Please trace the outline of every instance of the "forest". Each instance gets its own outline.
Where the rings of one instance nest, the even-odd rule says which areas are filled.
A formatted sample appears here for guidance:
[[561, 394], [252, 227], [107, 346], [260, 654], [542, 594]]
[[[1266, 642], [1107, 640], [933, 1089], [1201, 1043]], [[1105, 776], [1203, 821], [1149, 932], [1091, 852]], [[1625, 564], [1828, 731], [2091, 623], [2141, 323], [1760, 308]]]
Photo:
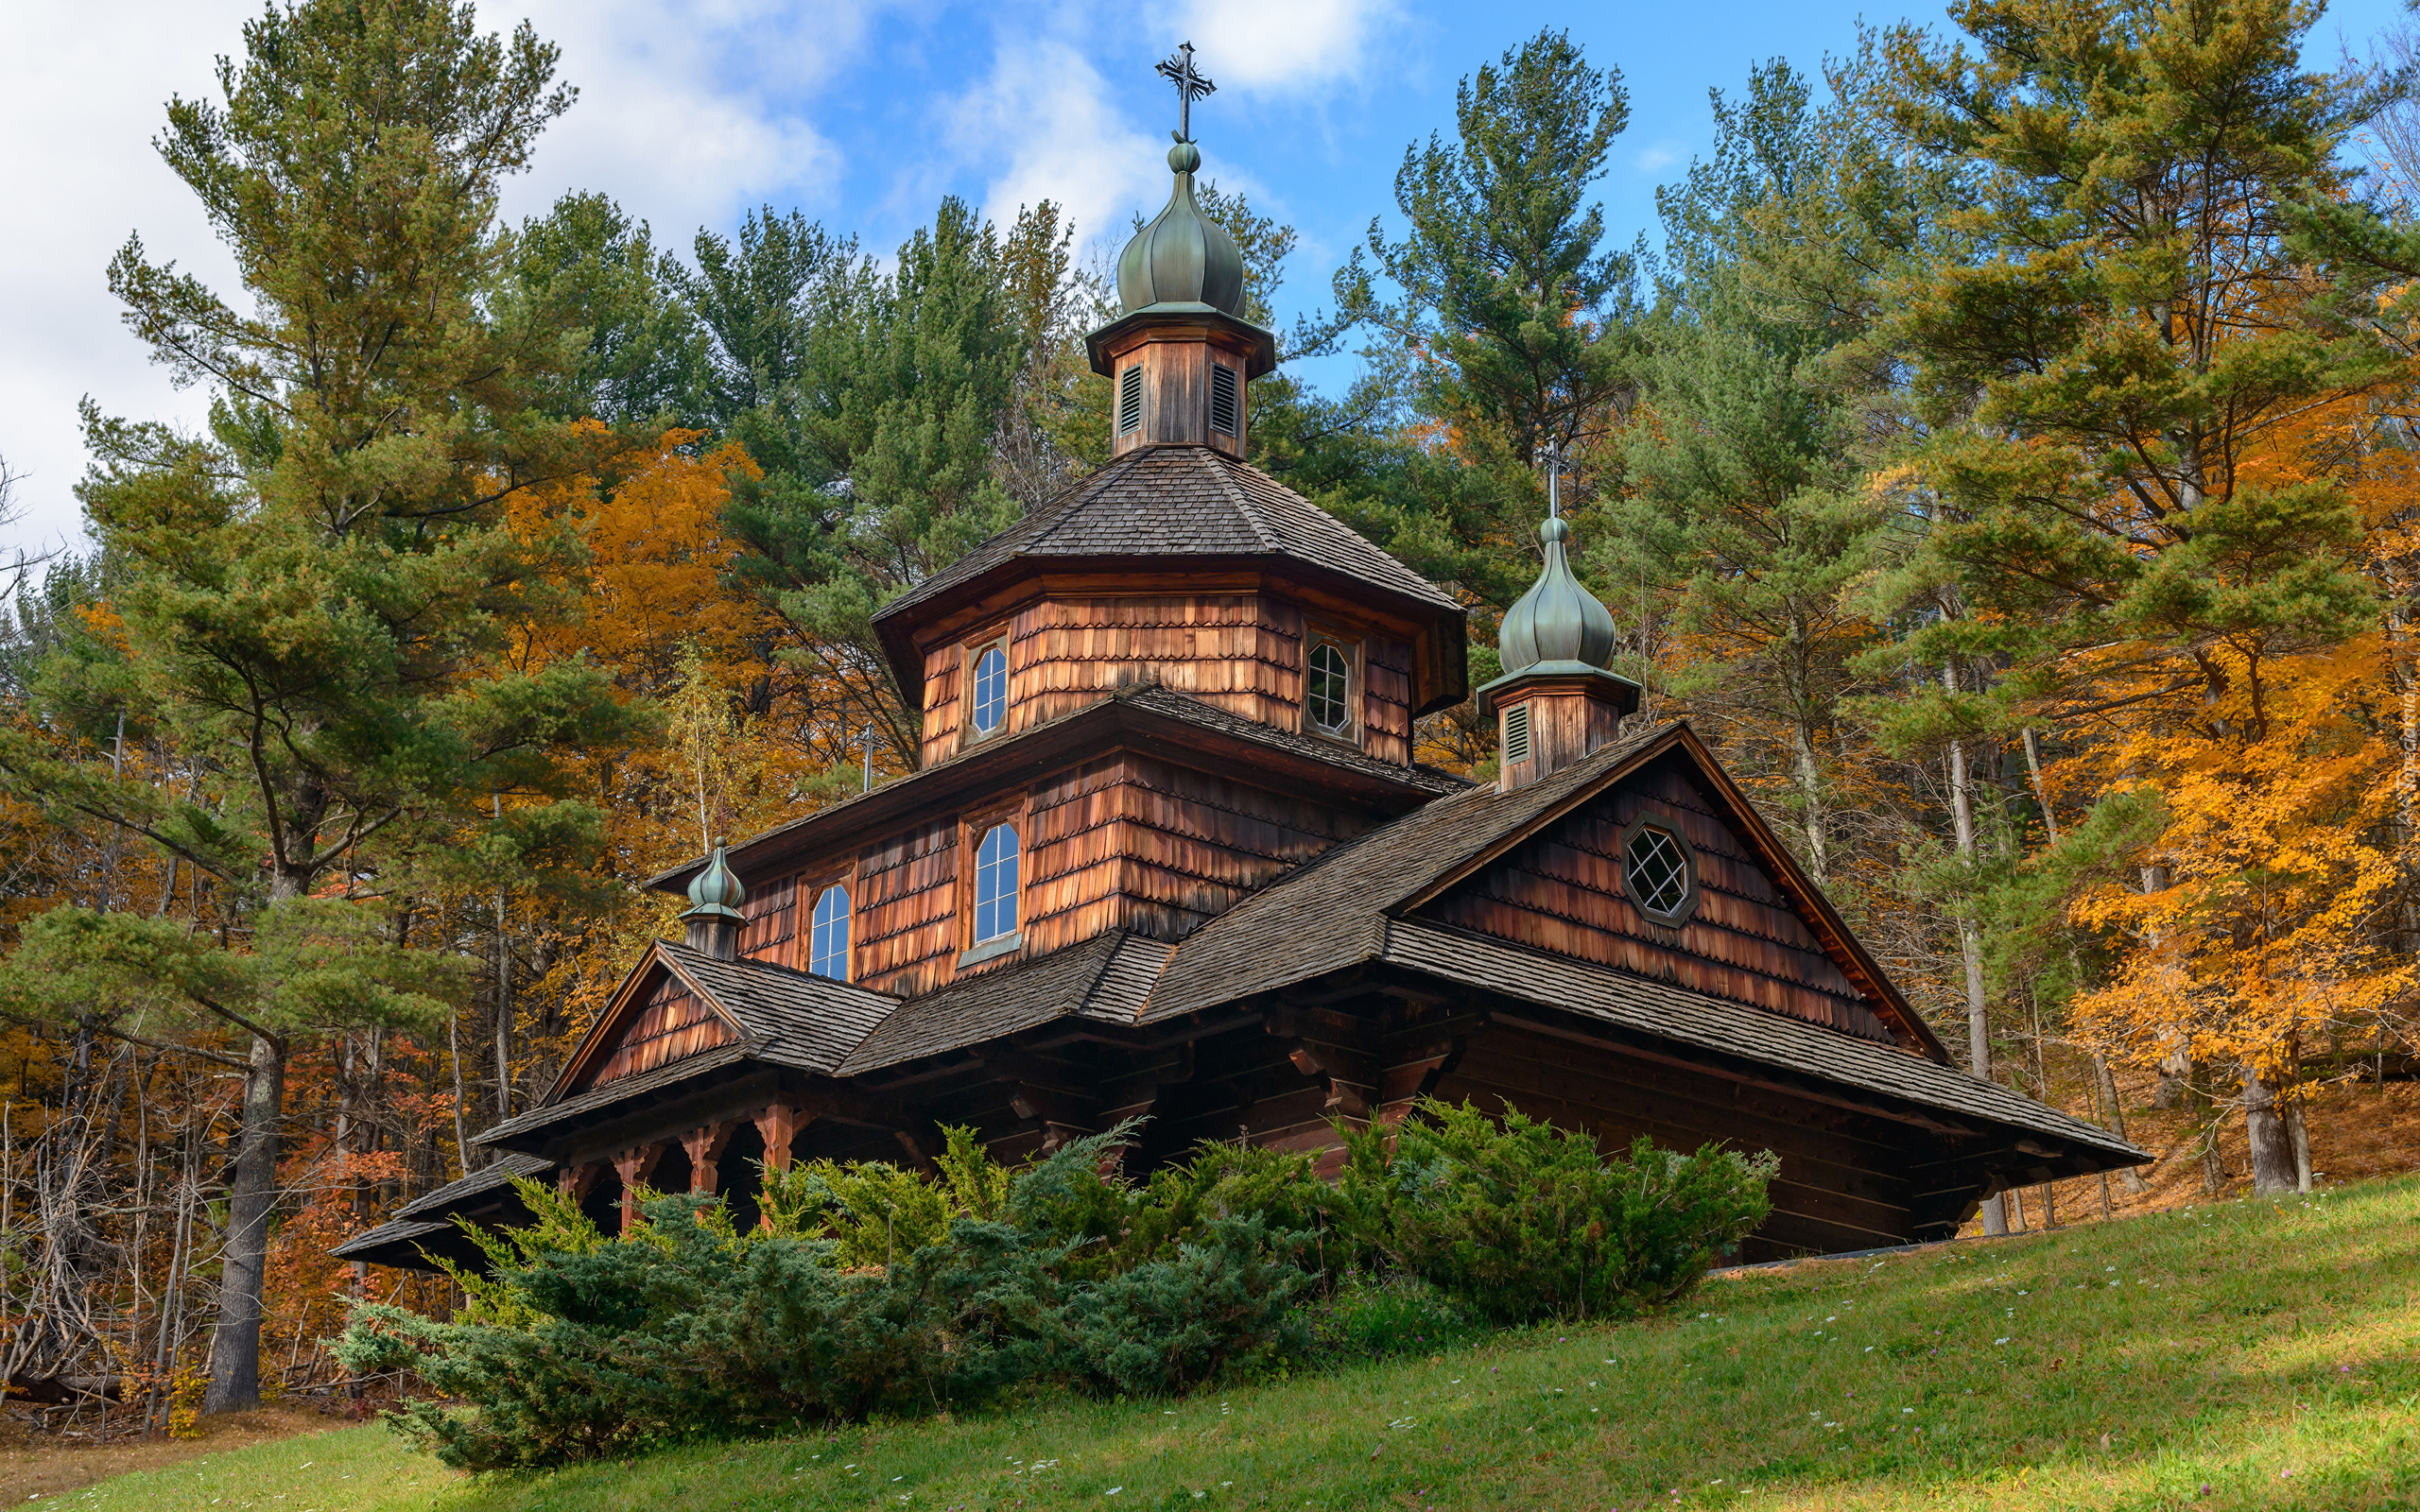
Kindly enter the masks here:
[[[84, 404], [86, 550], [20, 568], [0, 621], [0, 1378], [17, 1400], [94, 1400], [158, 1427], [342, 1376], [327, 1346], [355, 1297], [446, 1312], [447, 1283], [332, 1262], [326, 1246], [490, 1158], [472, 1137], [541, 1097], [612, 986], [673, 912], [640, 878], [910, 769], [919, 742], [870, 626], [875, 610], [1107, 460], [1109, 399], [1080, 339], [1115, 310], [1107, 270], [1049, 201], [994, 222], [956, 198], [895, 249], [773, 207], [667, 246], [599, 187], [509, 224], [501, 190], [573, 97], [541, 36], [490, 34], [449, 0], [289, 0], [253, 21], [206, 96], [169, 101], [156, 146], [233, 254], [244, 286], [215, 290], [130, 239], [105, 270], [129, 333], [211, 405], [189, 434]], [[1278, 339], [1287, 359], [1354, 354], [1360, 377], [1326, 392], [1280, 369], [1253, 389], [1253, 461], [1465, 601], [1474, 686], [1495, 675], [1495, 620], [1535, 576], [1548, 466], [1649, 717], [1690, 719], [1969, 1068], [2123, 1132], [2120, 1081], [2187, 1115], [2188, 1138], [2157, 1153], [2217, 1190], [2309, 1191], [2321, 1090], [2411, 1072], [2420, 901], [2420, 32], [2376, 38], [2370, 59], [2309, 65], [2317, 8], [2286, 0], [1962, 0], [1933, 25], [1872, 28], [1817, 73], [1773, 60], [1713, 104], [1718, 146], [1658, 194], [1660, 226], [1613, 228], [1593, 198], [1629, 114], [1619, 66], [1551, 30], [1472, 66], [1437, 134], [1408, 146], [1363, 245]], [[1214, 186], [1204, 203], [1244, 249], [1253, 317], [1273, 327], [1295, 231]], [[1419, 726], [1420, 760], [1484, 781], [1495, 736], [1466, 703]]]

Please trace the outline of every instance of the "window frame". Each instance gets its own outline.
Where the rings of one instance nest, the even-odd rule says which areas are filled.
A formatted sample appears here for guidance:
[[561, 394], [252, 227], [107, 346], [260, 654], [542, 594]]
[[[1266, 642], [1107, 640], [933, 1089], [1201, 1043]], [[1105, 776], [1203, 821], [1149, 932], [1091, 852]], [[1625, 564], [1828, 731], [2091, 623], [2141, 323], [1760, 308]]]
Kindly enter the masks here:
[[[853, 870], [829, 876], [812, 885], [812, 903], [806, 907], [801, 969], [811, 974], [845, 983], [854, 982], [855, 952], [857, 942], [855, 927], [855, 874]], [[818, 915], [826, 895], [838, 889], [848, 902], [841, 920], [847, 937], [840, 954], [842, 973], [835, 978], [815, 969], [820, 954], [817, 941]], [[801, 885], [800, 892], [809, 891], [808, 887]]]
[[[964, 643], [960, 669], [961, 703], [959, 724], [962, 745], [995, 737], [1006, 730], [1010, 722], [1010, 636], [1004, 627], [983, 637], [970, 639]], [[977, 672], [983, 656], [996, 648], [1002, 657], [1000, 718], [989, 730], [977, 726]]]
[[[1027, 833], [1030, 826], [1030, 802], [1021, 801], [1014, 805], [992, 808], [962, 817], [959, 824], [960, 853], [963, 858], [958, 891], [959, 905], [958, 935], [961, 949], [956, 962], [960, 969], [1019, 952], [1023, 947], [1024, 892], [1028, 880]], [[1011, 897], [1012, 926], [1004, 933], [985, 938], [977, 938], [981, 847], [994, 832], [1005, 826], [1016, 838], [1016, 878]]]
[[[1673, 821], [1649, 814], [1635, 818], [1622, 828], [1617, 850], [1622, 897], [1646, 919], [1664, 928], [1678, 929], [1693, 919], [1701, 901], [1701, 862], [1694, 846]], [[1684, 864], [1685, 891], [1679, 902], [1668, 911], [1650, 908], [1632, 881], [1631, 849], [1637, 835], [1649, 830], [1665, 835], [1679, 849]]]
[[[1299, 727], [1304, 733], [1359, 747], [1363, 723], [1363, 647], [1360, 639], [1318, 627], [1306, 627], [1303, 640], [1302, 690]], [[1313, 658], [1322, 645], [1333, 647], [1341, 655], [1346, 664], [1345, 720], [1342, 726], [1332, 729], [1319, 724], [1312, 713]]]

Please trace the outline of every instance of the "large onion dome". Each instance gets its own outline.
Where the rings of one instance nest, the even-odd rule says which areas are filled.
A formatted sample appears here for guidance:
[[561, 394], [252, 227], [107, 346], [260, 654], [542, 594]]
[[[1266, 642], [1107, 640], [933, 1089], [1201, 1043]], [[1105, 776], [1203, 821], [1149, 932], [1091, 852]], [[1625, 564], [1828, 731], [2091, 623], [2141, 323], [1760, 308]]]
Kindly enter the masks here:
[[1128, 243], [1117, 262], [1117, 284], [1122, 312], [1129, 315], [1150, 308], [1210, 309], [1239, 318], [1243, 311], [1244, 266], [1239, 249], [1228, 232], [1203, 214], [1195, 199], [1194, 175], [1201, 161], [1198, 146], [1183, 141], [1171, 148], [1167, 159], [1176, 177], [1167, 205]]
[[1535, 671], [1552, 672], [1608, 669], [1616, 647], [1616, 627], [1609, 610], [1578, 581], [1567, 561], [1564, 543], [1570, 537], [1569, 525], [1558, 516], [1551, 515], [1539, 527], [1546, 559], [1541, 576], [1503, 617], [1499, 638], [1502, 665], [1507, 676]]

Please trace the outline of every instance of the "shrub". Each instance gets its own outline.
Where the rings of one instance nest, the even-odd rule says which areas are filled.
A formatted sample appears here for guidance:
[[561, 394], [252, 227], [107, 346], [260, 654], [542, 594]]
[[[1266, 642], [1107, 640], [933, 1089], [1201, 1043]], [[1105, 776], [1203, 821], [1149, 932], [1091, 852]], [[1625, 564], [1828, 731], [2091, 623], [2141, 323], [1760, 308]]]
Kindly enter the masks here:
[[[542, 1186], [523, 1185], [539, 1222], [483, 1241], [493, 1266], [459, 1319], [442, 1324], [390, 1305], [358, 1304], [337, 1353], [355, 1372], [408, 1367], [468, 1409], [415, 1400], [392, 1417], [398, 1427], [457, 1469], [536, 1467], [627, 1452], [700, 1435], [758, 1433], [802, 1421], [977, 1405], [1015, 1387], [1055, 1384], [1098, 1391], [1172, 1391], [1273, 1347], [1306, 1277], [1290, 1260], [1300, 1244], [1255, 1214], [1214, 1217], [1168, 1228], [1162, 1242], [1104, 1266], [1101, 1238], [1063, 1222], [1071, 1211], [1149, 1210], [1148, 1195], [1094, 1170], [1124, 1130], [1080, 1142], [1003, 1180], [970, 1141], [952, 1143], [966, 1189], [938, 1182], [945, 1219], [938, 1238], [900, 1254], [901, 1220], [887, 1224], [891, 1263], [861, 1264], [882, 1232], [853, 1199], [894, 1194], [930, 1235], [929, 1202], [908, 1197], [883, 1171], [856, 1168], [823, 1198], [804, 1182], [784, 1187], [783, 1216], [769, 1228], [737, 1234], [720, 1205], [683, 1194], [648, 1199], [645, 1225], [630, 1237], [606, 1241]], [[970, 1192], [997, 1216], [963, 1211]]]
[[1508, 1108], [1500, 1122], [1474, 1108], [1426, 1099], [1398, 1129], [1347, 1133], [1348, 1157], [1337, 1206], [1362, 1243], [1497, 1323], [1628, 1314], [1682, 1295], [1771, 1211], [1765, 1189], [1778, 1166], [1771, 1153], [1748, 1156], [1708, 1145], [1688, 1156], [1659, 1150], [1642, 1136], [1624, 1158], [1603, 1160], [1585, 1132], [1560, 1130]]
[[1357, 1269], [1346, 1273], [1329, 1292], [1306, 1302], [1301, 1310], [1302, 1336], [1296, 1346], [1299, 1357], [1313, 1365], [1343, 1364], [1404, 1354], [1422, 1354], [1471, 1342], [1486, 1332], [1483, 1325], [1459, 1301], [1420, 1278], [1399, 1272], [1380, 1277]]

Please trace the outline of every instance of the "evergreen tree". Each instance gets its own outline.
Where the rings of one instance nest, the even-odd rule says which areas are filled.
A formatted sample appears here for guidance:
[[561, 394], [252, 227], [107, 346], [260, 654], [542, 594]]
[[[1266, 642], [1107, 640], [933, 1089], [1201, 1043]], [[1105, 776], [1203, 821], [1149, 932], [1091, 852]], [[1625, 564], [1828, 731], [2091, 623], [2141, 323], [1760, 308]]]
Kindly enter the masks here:
[[[2256, 446], [2318, 405], [2377, 383], [2399, 367], [2392, 352], [2328, 320], [2306, 260], [2288, 245], [2291, 205], [2348, 192], [2341, 145], [2376, 101], [2356, 77], [2303, 71], [2299, 50], [2318, 12], [2289, 0], [2118, 8], [2077, 0], [1971, 0], [1952, 12], [1970, 40], [1943, 45], [1907, 28], [1889, 36], [1890, 78], [1877, 96], [1903, 133], [1942, 162], [1971, 163], [1979, 201], [1965, 222], [1982, 255], [1932, 266], [1899, 288], [1891, 337], [1912, 363], [1911, 391], [1929, 432], [1918, 455], [1934, 526], [1895, 587], [1928, 614], [1897, 654], [1943, 671], [1941, 692], [1905, 705], [1893, 732], [1901, 742], [1948, 742], [1964, 850], [1973, 844], [1962, 756], [1968, 739], [2027, 718], [2064, 723], [2124, 710], [2149, 732], [2185, 739], [2258, 739], [2261, 680], [2280, 658], [2350, 633], [2372, 615], [2370, 593], [2350, 559], [2360, 524], [2342, 486], [2325, 476], [2285, 480], [2245, 465]], [[2255, 1121], [2255, 1170], [2265, 1188], [2290, 1163], [2281, 1128]], [[2277, 1066], [2265, 1050], [2239, 1068], [2249, 1103]]]
[[[15, 1002], [130, 1038], [191, 1025], [193, 1052], [240, 1071], [245, 1089], [205, 1411], [256, 1402], [264, 1262], [275, 1205], [286, 1065], [301, 1044], [341, 1024], [428, 1022], [447, 973], [409, 942], [389, 898], [450, 866], [509, 876], [579, 841], [594, 816], [563, 799], [552, 753], [569, 742], [613, 736], [624, 723], [596, 671], [577, 662], [525, 675], [499, 659], [500, 624], [526, 613], [558, 543], [514, 534], [504, 512], [528, 487], [592, 464], [601, 444], [538, 407], [577, 368], [582, 336], [564, 305], [503, 296], [511, 247], [493, 226], [498, 186], [572, 94], [553, 80], [555, 52], [523, 26], [509, 42], [476, 32], [471, 9], [434, 0], [306, 0], [249, 23], [243, 61], [220, 60], [223, 104], [176, 99], [160, 149], [233, 252], [246, 287], [242, 310], [130, 242], [109, 268], [129, 324], [179, 378], [215, 392], [207, 437], [86, 415], [98, 465], [80, 489], [117, 628], [46, 661], [34, 691], [45, 726], [6, 733], [0, 763], [47, 802], [147, 839], [212, 881], [232, 913], [216, 937], [150, 919], [63, 908], [29, 926], [6, 985]], [[180, 782], [152, 783], [73, 737], [115, 713], [174, 751]], [[510, 793], [517, 806], [489, 821], [493, 796]]]

